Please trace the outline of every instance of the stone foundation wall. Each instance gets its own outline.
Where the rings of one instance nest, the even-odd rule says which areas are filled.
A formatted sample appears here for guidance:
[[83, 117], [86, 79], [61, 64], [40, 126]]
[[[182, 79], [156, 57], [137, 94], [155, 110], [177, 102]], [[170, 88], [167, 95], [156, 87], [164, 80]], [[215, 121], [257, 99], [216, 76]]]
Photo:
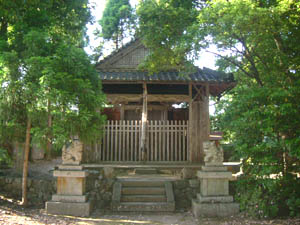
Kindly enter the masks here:
[[199, 180], [195, 179], [182, 179], [173, 182], [173, 189], [175, 197], [175, 204], [176, 210], [180, 210], [180, 211], [184, 210], [184, 211], [189, 209], [191, 208], [191, 204], [193, 197], [194, 199], [199, 191]]
[[[28, 190], [27, 195], [29, 203], [30, 204], [38, 205], [40, 204], [44, 204], [44, 202], [50, 200], [52, 195], [56, 192], [56, 180], [54, 179], [47, 179], [39, 178], [41, 179], [32, 178], [28, 178]], [[13, 197], [13, 198], [21, 200], [22, 192], [22, 177], [14, 177], [0, 176], [0, 193], [8, 197]]]
[[104, 177], [103, 170], [90, 170], [89, 172], [90, 174], [87, 179], [86, 182], [86, 189], [88, 193], [89, 198], [92, 202], [94, 208], [97, 209], [108, 210], [108, 212], [111, 208], [112, 195], [113, 191], [113, 186], [116, 180], [113, 176], [108, 177]]
[[[89, 198], [94, 201], [93, 202], [94, 207], [98, 209], [109, 210], [111, 209], [111, 205], [113, 190], [113, 186], [117, 179], [113, 175], [106, 177], [106, 173], [101, 170], [98, 171], [89, 171], [90, 175], [87, 180], [87, 190], [89, 194]], [[199, 184], [199, 180], [194, 178], [195, 179], [183, 179], [177, 180], [172, 182], [175, 200], [175, 204], [176, 210], [183, 211], [190, 210], [191, 206], [192, 199], [196, 197], [199, 192], [200, 187]]]
[[[92, 200], [93, 205], [94, 209], [111, 210], [111, 205], [113, 189], [113, 186], [117, 179], [113, 176], [105, 176], [103, 170], [90, 170], [89, 172], [90, 174], [86, 181], [86, 188], [89, 199]], [[192, 199], [196, 197], [196, 195], [199, 191], [199, 181], [196, 179], [181, 179], [173, 182], [172, 181], [175, 198], [176, 206], [176, 210], [183, 211], [187, 210], [191, 208], [191, 203]], [[51, 200], [51, 196], [56, 193], [56, 179], [44, 179], [28, 178], [28, 197], [29, 203], [36, 205], [43, 204], [47, 201]], [[22, 181], [22, 177], [12, 177], [0, 176], [0, 193], [8, 197], [13, 197], [21, 200], [22, 189], [21, 191]]]

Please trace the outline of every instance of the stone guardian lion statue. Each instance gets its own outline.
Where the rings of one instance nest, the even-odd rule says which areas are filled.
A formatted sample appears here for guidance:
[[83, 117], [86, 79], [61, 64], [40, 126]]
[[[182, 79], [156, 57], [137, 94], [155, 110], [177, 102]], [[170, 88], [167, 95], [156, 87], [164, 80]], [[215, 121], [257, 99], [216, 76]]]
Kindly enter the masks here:
[[205, 163], [209, 163], [218, 164], [223, 162], [223, 150], [221, 146], [216, 146], [216, 143], [213, 141], [206, 141], [204, 142], [203, 143], [203, 147], [205, 156], [204, 157], [204, 161]]

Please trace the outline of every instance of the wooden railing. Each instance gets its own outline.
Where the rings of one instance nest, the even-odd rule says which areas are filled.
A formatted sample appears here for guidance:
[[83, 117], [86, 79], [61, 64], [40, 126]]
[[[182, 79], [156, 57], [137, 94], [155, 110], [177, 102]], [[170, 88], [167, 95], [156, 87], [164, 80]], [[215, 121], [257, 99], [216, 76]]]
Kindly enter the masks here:
[[[93, 150], [93, 161], [97, 162], [110, 161], [142, 161], [142, 153], [140, 149], [140, 143], [141, 121], [132, 121], [122, 120], [120, 121], [107, 121], [101, 143], [94, 145], [91, 150]], [[147, 121], [147, 127], [146, 156], [146, 161], [187, 161], [189, 157], [188, 154], [188, 144], [187, 140], [188, 134], [188, 121]]]

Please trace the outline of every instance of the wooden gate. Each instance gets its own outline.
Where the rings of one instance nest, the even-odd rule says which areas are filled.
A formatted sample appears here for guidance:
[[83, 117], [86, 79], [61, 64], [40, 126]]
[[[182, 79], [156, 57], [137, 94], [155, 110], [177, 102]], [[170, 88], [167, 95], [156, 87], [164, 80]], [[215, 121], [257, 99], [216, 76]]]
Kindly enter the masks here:
[[[136, 162], [141, 161], [140, 141], [141, 121], [118, 120], [120, 121], [107, 121], [101, 143], [93, 145], [93, 162], [125, 162]], [[188, 134], [188, 121], [147, 121], [147, 139], [146, 143], [147, 149], [147, 157], [146, 161], [162, 161], [188, 161], [188, 144], [187, 140]]]

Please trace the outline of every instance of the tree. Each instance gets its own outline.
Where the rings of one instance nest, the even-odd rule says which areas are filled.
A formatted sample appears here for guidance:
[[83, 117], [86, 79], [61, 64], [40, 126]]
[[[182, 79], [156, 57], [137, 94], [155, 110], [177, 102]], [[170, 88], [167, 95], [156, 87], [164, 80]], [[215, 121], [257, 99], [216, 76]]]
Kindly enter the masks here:
[[184, 71], [191, 68], [193, 60], [197, 54], [199, 47], [198, 43], [195, 40], [196, 35], [195, 30], [191, 29], [197, 21], [198, 10], [197, 9], [200, 3], [196, 0], [190, 1], [192, 0], [163, 0], [159, 1], [153, 0], [145, 0], [140, 3], [137, 10], [139, 24], [138, 35], [142, 41], [151, 51], [145, 62], [141, 67], [151, 72], [155, 72], [164, 70], [175, 69], [180, 71]]
[[[221, 101], [222, 111], [218, 117], [220, 126], [227, 133], [235, 148], [236, 156], [243, 158], [244, 178], [239, 181], [238, 190], [242, 208], [259, 216], [275, 216], [281, 214], [296, 214], [299, 210], [300, 195], [299, 190], [299, 181], [293, 174], [299, 172], [300, 147], [299, 143], [300, 131], [300, 120], [299, 116], [300, 94], [299, 86], [300, 82], [300, 56], [299, 52], [300, 30], [300, 3], [296, 1], [286, 1], [222, 0], [207, 1], [204, 5], [194, 0], [195, 5], [184, 12], [197, 13], [196, 20], [178, 27], [172, 23], [174, 18], [167, 13], [171, 6], [172, 1], [161, 1], [147, 0], [141, 3], [139, 18], [146, 25], [140, 26], [140, 33], [146, 39], [145, 44], [149, 46], [154, 53], [160, 51], [160, 45], [170, 42], [168, 49], [171, 53], [168, 60], [175, 60], [180, 54], [176, 49], [182, 46], [193, 46], [184, 50], [185, 55], [196, 54], [201, 50], [207, 50], [208, 46], [213, 45], [217, 46], [219, 52], [211, 52], [219, 57], [217, 64], [221, 70], [234, 73], [238, 83], [237, 87]], [[158, 5], [164, 2], [164, 7], [158, 12], [153, 12], [145, 6], [153, 2]], [[155, 40], [151, 40], [150, 31], [146, 27], [155, 23], [154, 32], [163, 32]], [[166, 31], [165, 27], [172, 31], [183, 30], [183, 35], [177, 37]], [[159, 66], [158, 58], [149, 58], [149, 65]], [[167, 17], [161, 25], [156, 14]], [[143, 14], [147, 9], [150, 13], [147, 17]], [[269, 179], [276, 174], [277, 179]]]
[[128, 0], [108, 0], [101, 19], [98, 23], [101, 25], [101, 29], [100, 36], [105, 40], [109, 41], [113, 41], [117, 50], [120, 45], [126, 37], [131, 36], [134, 32], [135, 17], [133, 13], [133, 10]]
[[79, 135], [82, 141], [87, 142], [94, 140], [99, 136], [104, 117], [99, 114], [104, 100], [101, 90], [101, 85], [94, 67], [90, 64], [90, 60], [82, 48], [84, 44], [84, 38], [85, 24], [91, 19], [86, 0], [69, 2], [55, 2], [36, 1], [32, 2], [16, 1], [4, 1], [0, 8], [4, 16], [0, 18], [0, 28], [1, 33], [0, 40], [0, 80], [1, 84], [0, 97], [1, 124], [0, 129], [1, 140], [8, 138], [4, 145], [15, 140], [25, 142], [25, 153], [22, 189], [22, 204], [27, 205], [27, 180], [28, 156], [31, 142], [35, 140], [47, 146], [49, 142], [61, 147], [73, 135]]

